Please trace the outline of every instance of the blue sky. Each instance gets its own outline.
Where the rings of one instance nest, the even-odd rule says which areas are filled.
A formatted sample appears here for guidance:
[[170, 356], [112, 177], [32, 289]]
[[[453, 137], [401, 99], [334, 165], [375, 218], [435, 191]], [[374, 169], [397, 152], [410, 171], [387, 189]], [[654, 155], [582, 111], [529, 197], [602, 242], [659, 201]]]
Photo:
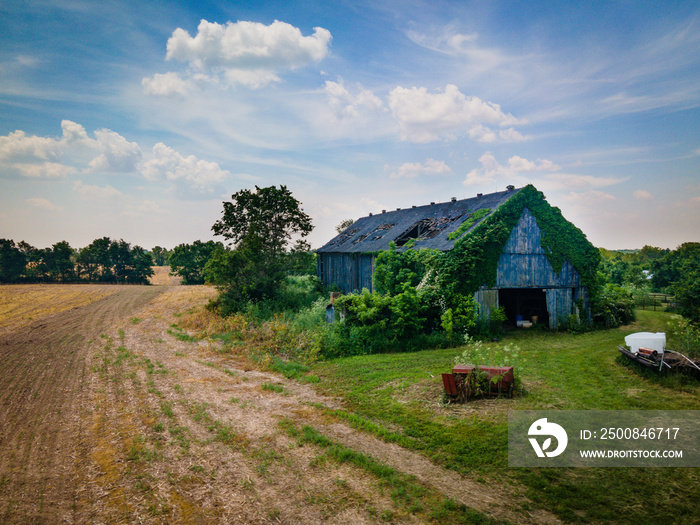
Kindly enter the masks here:
[[700, 241], [700, 6], [696, 1], [526, 2], [357, 1], [339, 2], [157, 2], [32, 0], [0, 3], [0, 236], [44, 247], [65, 239], [77, 248], [105, 235], [150, 248], [213, 238], [210, 229], [233, 192], [254, 186], [287, 185], [313, 219], [312, 245], [317, 248], [331, 238], [339, 221], [378, 211], [468, 197], [532, 183], [598, 246], [617, 250], [651, 245], [672, 248], [686, 241]]

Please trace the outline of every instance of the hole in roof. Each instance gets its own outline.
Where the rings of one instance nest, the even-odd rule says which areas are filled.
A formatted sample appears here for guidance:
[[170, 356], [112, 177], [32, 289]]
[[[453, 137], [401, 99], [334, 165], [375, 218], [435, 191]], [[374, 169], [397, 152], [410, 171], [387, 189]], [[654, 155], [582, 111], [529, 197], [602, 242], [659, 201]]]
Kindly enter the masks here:
[[401, 247], [411, 240], [419, 241], [433, 238], [446, 228], [453, 222], [461, 217], [462, 214], [452, 217], [446, 217], [426, 218], [419, 221], [399, 236], [395, 241], [396, 247]]

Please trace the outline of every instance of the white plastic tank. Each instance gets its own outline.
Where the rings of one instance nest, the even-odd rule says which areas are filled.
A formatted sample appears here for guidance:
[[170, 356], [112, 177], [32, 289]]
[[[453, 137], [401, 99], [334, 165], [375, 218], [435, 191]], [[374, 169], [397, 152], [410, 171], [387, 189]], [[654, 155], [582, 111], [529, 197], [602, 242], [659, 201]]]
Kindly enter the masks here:
[[666, 334], [663, 332], [651, 333], [653, 332], [637, 332], [629, 335], [625, 337], [625, 343], [630, 348], [630, 352], [637, 354], [640, 347], [655, 350], [661, 354], [665, 349], [666, 339]]

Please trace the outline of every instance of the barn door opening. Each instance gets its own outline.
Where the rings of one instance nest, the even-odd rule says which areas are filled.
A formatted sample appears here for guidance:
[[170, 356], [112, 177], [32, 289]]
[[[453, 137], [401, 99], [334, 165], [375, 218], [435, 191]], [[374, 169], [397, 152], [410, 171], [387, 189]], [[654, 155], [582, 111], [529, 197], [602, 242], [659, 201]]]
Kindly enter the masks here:
[[544, 324], [544, 326], [549, 326], [549, 316], [545, 291], [539, 288], [508, 288], [499, 290], [499, 305], [505, 309], [508, 324], [515, 326], [518, 319], [526, 321], [532, 321], [535, 317], [538, 324]]

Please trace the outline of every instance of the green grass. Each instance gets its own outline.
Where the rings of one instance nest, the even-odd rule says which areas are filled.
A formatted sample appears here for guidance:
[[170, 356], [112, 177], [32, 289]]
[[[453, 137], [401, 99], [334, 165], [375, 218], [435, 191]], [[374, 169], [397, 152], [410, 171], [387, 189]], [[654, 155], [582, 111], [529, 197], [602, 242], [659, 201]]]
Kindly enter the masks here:
[[283, 393], [284, 389], [283, 385], [266, 382], [262, 385], [262, 390], [269, 391], [279, 393]]
[[[507, 408], [462, 416], [448, 406], [437, 410], [441, 391], [441, 373], [451, 371], [454, 356], [462, 351], [454, 349], [353, 357], [318, 363], [310, 370], [320, 378], [323, 392], [345, 399], [345, 410], [329, 411], [359, 429], [423, 454], [445, 467], [473, 477], [480, 476], [507, 483], [516, 482], [524, 485], [526, 494], [535, 504], [553, 512], [566, 522], [589, 522], [642, 523], [671, 521], [685, 517], [691, 521], [700, 519], [700, 507], [696, 506], [699, 469], [638, 469], [634, 468], [602, 469], [509, 469], [507, 465], [507, 409], [520, 410], [550, 409], [569, 410], [679, 410], [700, 409], [700, 383], [674, 376], [658, 377], [628, 364], [618, 356], [617, 345], [624, 344], [624, 335], [638, 331], [663, 331], [669, 315], [661, 312], [639, 311], [636, 325], [619, 329], [579, 334], [519, 331], [508, 334], [503, 342], [517, 344], [525, 358], [516, 369], [525, 389], [525, 394], [504, 402]], [[410, 394], [417, 391], [436, 392], [433, 400]]]
[[[386, 489], [395, 504], [405, 512], [422, 516], [426, 508], [431, 509], [430, 521], [438, 521], [442, 523], [477, 523], [490, 524], [501, 523], [463, 505], [460, 505], [449, 499], [445, 499], [441, 494], [423, 485], [413, 476], [409, 476], [378, 461], [372, 457], [356, 451], [333, 441], [311, 426], [306, 425], [300, 428], [287, 418], [280, 422], [281, 428], [301, 445], [312, 444], [323, 449], [327, 458], [340, 464], [347, 463], [364, 470], [377, 478], [382, 492]], [[385, 511], [386, 515], [379, 517], [384, 521], [392, 521], [391, 511]]]

